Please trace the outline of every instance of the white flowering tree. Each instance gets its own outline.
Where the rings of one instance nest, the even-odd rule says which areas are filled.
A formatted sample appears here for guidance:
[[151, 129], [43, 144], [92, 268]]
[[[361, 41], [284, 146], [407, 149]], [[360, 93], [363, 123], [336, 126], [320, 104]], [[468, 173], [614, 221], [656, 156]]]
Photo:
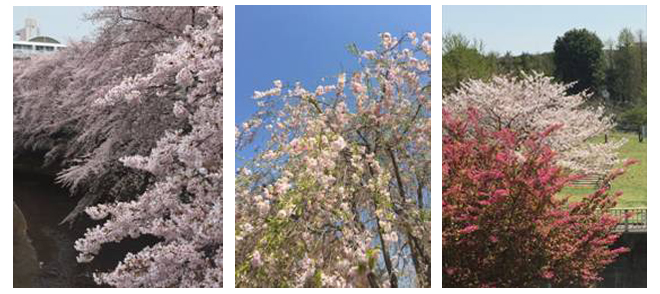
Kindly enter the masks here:
[[97, 12], [91, 17], [103, 23], [94, 41], [74, 44], [61, 52], [15, 64], [14, 129], [15, 149], [27, 148], [47, 150], [47, 157], [66, 166], [58, 178], [74, 191], [84, 191], [85, 195], [66, 220], [72, 220], [81, 210], [100, 222], [75, 243], [79, 262], [89, 262], [103, 252], [103, 244], [144, 236], [154, 236], [158, 241], [136, 253], [128, 253], [113, 271], [93, 274], [97, 283], [120, 287], [222, 287], [223, 244], [222, 239], [222, 129], [223, 61], [222, 56], [223, 18], [222, 7], [106, 7]]
[[553, 82], [552, 78], [537, 73], [527, 74], [523, 73], [521, 78], [506, 76], [494, 76], [489, 81], [471, 80], [464, 82], [456, 92], [448, 95], [443, 95], [443, 107], [455, 113], [462, 113], [472, 106], [483, 113], [480, 123], [489, 130], [511, 129], [520, 133], [523, 140], [527, 135], [543, 131], [558, 123], [562, 127], [546, 139], [550, 147], [558, 153], [557, 163], [577, 173], [607, 175], [618, 161], [617, 150], [626, 142], [622, 140], [605, 143], [590, 142], [586, 140], [604, 134], [613, 128], [612, 117], [601, 107], [591, 106], [590, 95], [585, 92], [568, 96], [567, 91], [571, 86]]
[[253, 93], [260, 109], [252, 118], [236, 128], [237, 149], [252, 147], [256, 137], [262, 148], [240, 168], [236, 176], [236, 287], [369, 287], [430, 286], [431, 232], [430, 198], [431, 126], [431, 33], [426, 33], [420, 38], [412, 31], [399, 40], [388, 33], [381, 34], [381, 47], [373, 51], [361, 51], [351, 45], [352, 52], [360, 56], [361, 69], [349, 75], [340, 72], [335, 83], [317, 86], [314, 90], [307, 90], [299, 82], [289, 87], [277, 79], [271, 89]]
[[[119, 159], [128, 155], [147, 155], [166, 130], [187, 127], [184, 119], [175, 117], [172, 110], [176, 95], [157, 96], [165, 91], [142, 91], [141, 95], [128, 95], [120, 102], [104, 108], [100, 102], [113, 95], [113, 88], [126, 83], [125, 79], [150, 73], [154, 68], [156, 55], [171, 51], [179, 45], [176, 39], [183, 37], [185, 26], [203, 26], [207, 20], [198, 12], [199, 7], [104, 7], [92, 14], [89, 19], [100, 24], [92, 40], [71, 43], [65, 50], [15, 63], [14, 74], [14, 152], [19, 154], [26, 151], [35, 150], [45, 153], [45, 164], [59, 168], [58, 181], [69, 187], [74, 197], [79, 197], [78, 205], [64, 220], [72, 223], [86, 207], [100, 201], [126, 200], [143, 191], [152, 179], [148, 173], [123, 166]], [[173, 87], [169, 87], [173, 91], [180, 91]]]

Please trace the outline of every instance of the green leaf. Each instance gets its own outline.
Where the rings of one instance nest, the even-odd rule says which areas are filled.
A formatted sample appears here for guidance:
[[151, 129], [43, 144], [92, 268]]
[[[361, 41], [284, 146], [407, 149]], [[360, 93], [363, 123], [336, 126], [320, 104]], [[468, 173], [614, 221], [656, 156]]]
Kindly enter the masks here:
[[321, 286], [322, 288], [322, 270], [319, 270], [317, 269], [314, 275], [313, 279], [314, 287], [320, 288]]
[[356, 56], [360, 56], [360, 52], [356, 44], [354, 43], [350, 43], [352, 44], [348, 44], [346, 47], [349, 53], [350, 53]]

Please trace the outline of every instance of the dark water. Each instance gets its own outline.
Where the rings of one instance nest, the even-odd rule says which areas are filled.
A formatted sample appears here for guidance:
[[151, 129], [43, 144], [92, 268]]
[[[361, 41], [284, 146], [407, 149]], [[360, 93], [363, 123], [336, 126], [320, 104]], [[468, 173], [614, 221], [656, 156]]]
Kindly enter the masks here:
[[[70, 198], [67, 191], [54, 184], [52, 177], [41, 175], [23, 173], [14, 171], [13, 192], [14, 201], [25, 217], [27, 224], [27, 233], [36, 252], [36, 257], [39, 263], [38, 273], [32, 280], [32, 287], [97, 287], [91, 277], [92, 270], [88, 264], [78, 264], [75, 260], [77, 253], [73, 246], [74, 242], [82, 235], [81, 231], [59, 223], [76, 204], [75, 199]], [[24, 260], [31, 257], [26, 255], [19, 258]]]
[[[36, 287], [61, 287], [65, 288], [84, 287], [101, 287], [93, 281], [92, 272], [108, 272], [115, 268], [128, 252], [136, 253], [146, 247], [156, 243], [161, 240], [152, 236], [146, 236], [103, 245], [99, 255], [91, 263], [79, 264], [76, 260], [77, 252], [73, 246], [75, 241], [83, 236], [86, 228], [99, 224], [84, 216], [79, 217], [73, 225], [65, 224], [59, 224], [64, 218], [75, 206], [77, 202], [77, 198], [71, 198], [67, 190], [55, 184], [53, 176], [42, 173], [28, 172], [15, 168], [13, 184], [14, 201], [24, 216], [27, 223], [27, 232], [33, 249], [22, 246], [18, 251], [15, 247], [14, 253], [25, 255], [20, 257], [14, 256], [15, 261], [28, 261], [33, 257], [31, 252], [35, 252], [39, 265], [37, 273], [30, 284], [23, 286]], [[20, 264], [18, 270], [29, 271], [28, 267]], [[29, 266], [30, 262], [23, 262]]]

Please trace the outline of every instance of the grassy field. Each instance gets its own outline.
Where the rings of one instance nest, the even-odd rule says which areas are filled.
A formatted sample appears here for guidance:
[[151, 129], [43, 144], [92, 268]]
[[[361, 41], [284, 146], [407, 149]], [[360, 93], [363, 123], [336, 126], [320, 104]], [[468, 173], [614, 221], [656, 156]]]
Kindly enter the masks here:
[[[637, 159], [640, 162], [629, 167], [627, 172], [615, 180], [612, 184], [612, 191], [620, 191], [624, 193], [619, 199], [617, 207], [623, 208], [642, 207], [647, 207], [647, 145], [646, 140], [642, 143], [638, 142], [637, 134], [633, 133], [615, 133], [610, 135], [610, 140], [615, 140], [624, 137], [628, 138], [628, 142], [619, 150], [619, 157], [624, 159], [631, 158]], [[594, 191], [594, 189], [567, 187], [559, 195], [570, 197], [569, 201], [575, 201]], [[600, 137], [593, 140], [603, 140], [604, 137]]]

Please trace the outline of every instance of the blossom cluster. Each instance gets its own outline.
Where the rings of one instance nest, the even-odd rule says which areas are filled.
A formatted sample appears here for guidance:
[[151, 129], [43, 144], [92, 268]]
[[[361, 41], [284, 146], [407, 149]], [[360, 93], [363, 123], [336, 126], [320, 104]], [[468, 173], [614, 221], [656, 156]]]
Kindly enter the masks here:
[[[506, 128], [495, 130], [483, 124], [485, 113], [469, 107], [465, 113], [456, 113], [443, 109], [442, 217], [443, 287], [544, 287], [548, 285], [555, 287], [591, 287], [600, 279], [599, 272], [627, 248], [610, 248], [620, 235], [613, 231], [620, 220], [606, 212], [615, 205], [620, 193], [609, 193], [605, 186], [581, 200], [568, 204], [568, 198], [561, 198], [556, 195], [567, 184], [578, 177], [556, 163], [557, 152], [551, 149], [546, 140], [562, 129], [561, 125], [554, 125], [539, 133], [526, 134]], [[618, 170], [606, 176], [609, 182], [624, 171]]]
[[[190, 82], [184, 70], [177, 76], [162, 75], [162, 80], [146, 83], [145, 76], [152, 74], [157, 63], [162, 67], [174, 66], [175, 59], [163, 60], [158, 58], [171, 58], [170, 53], [177, 49], [185, 35], [187, 26], [196, 27], [205, 25], [207, 19], [199, 13], [200, 7], [104, 7], [89, 15], [90, 20], [100, 23], [93, 37], [69, 44], [66, 49], [46, 55], [15, 61], [14, 82], [14, 150], [17, 154], [34, 151], [45, 153], [44, 165], [59, 170], [58, 181], [69, 188], [73, 197], [78, 198], [78, 204], [63, 221], [73, 224], [88, 206], [101, 201], [124, 200], [142, 192], [152, 179], [150, 173], [125, 167], [119, 159], [128, 155], [147, 155], [167, 130], [184, 129], [188, 127], [181, 99], [176, 99], [185, 88], [173, 87], [179, 78], [183, 86]], [[170, 87], [159, 87], [160, 82]]]
[[138, 94], [140, 100], [169, 98], [177, 101], [169, 111], [186, 122], [187, 128], [167, 131], [147, 156], [135, 155], [122, 157], [121, 161], [125, 166], [147, 172], [153, 177], [153, 184], [133, 201], [104, 204], [89, 207], [84, 211], [95, 220], [104, 220], [102, 224], [90, 229], [74, 244], [79, 253], [78, 262], [90, 262], [97, 254], [103, 254], [101, 248], [103, 244], [146, 235], [158, 237], [160, 241], [134, 254], [128, 254], [112, 272], [94, 274], [96, 282], [121, 287], [222, 287], [223, 250], [222, 243], [223, 222], [222, 205], [222, 121], [223, 68], [222, 51], [223, 26], [222, 7], [204, 7], [197, 12], [197, 16], [206, 20], [200, 26], [187, 26], [181, 36], [176, 38], [177, 45], [172, 51], [157, 56], [152, 73], [129, 78], [109, 91], [101, 100], [109, 108], [117, 97], [131, 97]]
[[431, 34], [426, 32], [421, 43], [413, 31], [399, 39], [388, 33], [380, 34], [381, 47], [377, 50], [353, 50], [362, 68], [352, 73], [338, 73], [334, 82], [316, 86], [308, 91], [300, 82], [287, 89], [280, 80], [274, 81], [272, 88], [254, 93], [260, 111], [236, 129], [237, 149], [250, 148], [259, 132], [264, 132], [267, 137], [263, 150], [242, 166], [236, 176], [236, 286], [241, 287], [367, 287], [430, 286], [430, 125], [430, 102]]
[[510, 129], [520, 133], [522, 138], [536, 132], [540, 132], [557, 123], [563, 126], [546, 139], [551, 148], [559, 153], [556, 160], [562, 166], [583, 174], [593, 174], [606, 175], [619, 161], [616, 151], [625, 143], [625, 139], [606, 143], [587, 142], [587, 139], [604, 134], [613, 128], [612, 116], [606, 114], [604, 108], [590, 105], [590, 95], [583, 93], [572, 95], [566, 94], [570, 86], [553, 82], [552, 78], [535, 73], [529, 74], [523, 73], [521, 78], [502, 76], [493, 76], [490, 81], [472, 80], [462, 83], [460, 88], [454, 93], [443, 96], [443, 107], [454, 112], [463, 112], [470, 107], [476, 108], [482, 111], [481, 123], [492, 130]]

